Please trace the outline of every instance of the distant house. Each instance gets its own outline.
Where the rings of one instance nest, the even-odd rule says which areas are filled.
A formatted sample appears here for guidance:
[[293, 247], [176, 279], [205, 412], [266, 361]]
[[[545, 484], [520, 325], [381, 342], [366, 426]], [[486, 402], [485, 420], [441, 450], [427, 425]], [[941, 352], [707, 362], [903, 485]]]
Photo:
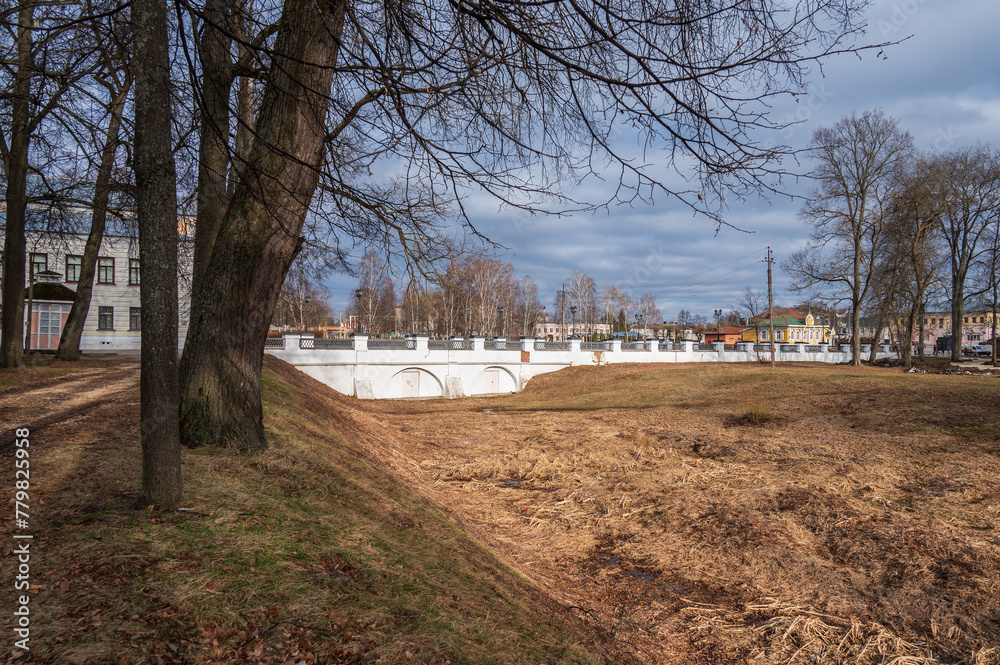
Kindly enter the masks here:
[[[993, 316], [992, 312], [989, 308], [969, 303], [965, 307], [961, 329], [961, 338], [960, 343], [962, 347], [980, 344], [988, 344], [992, 336]], [[945, 345], [950, 346], [952, 330], [952, 322], [950, 306], [945, 304], [937, 306], [924, 314], [924, 344], [941, 348]], [[914, 330], [913, 337], [913, 344], [919, 344], [919, 330]], [[939, 344], [939, 338], [948, 338]]]
[[611, 333], [611, 325], [603, 323], [597, 323], [593, 324], [580, 322], [575, 324], [569, 323], [563, 324], [555, 322], [541, 322], [536, 324], [534, 333], [536, 338], [547, 341], [558, 342], [564, 341], [571, 336], [585, 337], [598, 336], [609, 337]]
[[704, 339], [705, 343], [712, 343], [720, 341], [728, 345], [732, 345], [742, 340], [743, 327], [727, 326], [723, 326], [717, 329], [707, 330], [704, 333]]
[[[782, 308], [780, 315], [776, 307], [773, 322], [775, 341], [779, 343], [829, 344], [833, 336], [833, 328], [820, 324], [810, 312], [804, 314], [793, 310]], [[762, 342], [768, 342], [772, 321], [766, 314], [762, 317], [758, 317], [752, 326], [742, 329], [741, 336], [743, 341]]]
[[[55, 350], [71, 307], [79, 279], [84, 249], [90, 230], [91, 210], [86, 204], [92, 191], [91, 183], [67, 183], [58, 201], [44, 200], [38, 195], [28, 207], [26, 223], [25, 326], [31, 329], [30, 350]], [[140, 276], [137, 233], [134, 210], [122, 200], [118, 200], [107, 221], [96, 267], [90, 308], [81, 339], [81, 350], [87, 352], [139, 349], [141, 341]], [[186, 335], [190, 306], [190, 281], [193, 251], [193, 225], [189, 218], [179, 217], [179, 329], [178, 346], [182, 345]], [[6, 225], [5, 209], [0, 203], [0, 244], [4, 238]], [[6, 184], [0, 179], [0, 189]]]

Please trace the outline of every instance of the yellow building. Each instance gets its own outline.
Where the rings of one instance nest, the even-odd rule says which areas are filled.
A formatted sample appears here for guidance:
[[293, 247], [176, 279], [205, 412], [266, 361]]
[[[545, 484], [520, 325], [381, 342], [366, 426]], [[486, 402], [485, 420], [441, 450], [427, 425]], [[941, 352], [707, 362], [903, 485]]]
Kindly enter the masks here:
[[[797, 343], [810, 344], [829, 344], [833, 336], [833, 329], [817, 323], [811, 312], [804, 315], [792, 310], [785, 310], [782, 314], [774, 316], [773, 322], [775, 338], [778, 343], [793, 344]], [[766, 314], [752, 326], [742, 331], [742, 340], [753, 342], [768, 342], [770, 333], [771, 321]]]

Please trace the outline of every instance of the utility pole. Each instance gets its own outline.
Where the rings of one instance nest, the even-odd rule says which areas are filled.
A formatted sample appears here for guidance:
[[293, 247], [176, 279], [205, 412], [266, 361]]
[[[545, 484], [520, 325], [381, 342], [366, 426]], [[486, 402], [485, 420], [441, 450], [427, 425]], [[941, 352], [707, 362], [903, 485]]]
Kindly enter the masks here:
[[564, 342], [567, 337], [566, 333], [565, 310], [566, 285], [564, 282], [560, 291], [561, 324], [561, 337]]
[[767, 265], [768, 291], [769, 313], [769, 334], [771, 349], [771, 369], [775, 369], [775, 339], [773, 315], [772, 280], [772, 267], [773, 259], [770, 247], [767, 247], [767, 257], [765, 261]]

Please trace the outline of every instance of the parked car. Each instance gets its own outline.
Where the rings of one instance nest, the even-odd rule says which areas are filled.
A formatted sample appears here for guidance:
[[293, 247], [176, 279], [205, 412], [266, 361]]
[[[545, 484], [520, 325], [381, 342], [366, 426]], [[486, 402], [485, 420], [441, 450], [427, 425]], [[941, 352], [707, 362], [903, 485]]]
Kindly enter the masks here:
[[969, 349], [970, 354], [978, 356], [992, 356], [992, 351], [989, 346], [981, 345], [971, 345]]

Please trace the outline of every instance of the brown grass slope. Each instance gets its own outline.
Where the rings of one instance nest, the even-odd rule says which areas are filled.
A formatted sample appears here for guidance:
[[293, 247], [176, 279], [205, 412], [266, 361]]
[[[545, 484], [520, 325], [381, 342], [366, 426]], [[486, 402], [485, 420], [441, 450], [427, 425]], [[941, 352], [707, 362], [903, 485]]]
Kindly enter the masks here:
[[[570, 612], [526, 582], [470, 538], [454, 519], [390, 474], [377, 458], [392, 459], [392, 435], [356, 407], [357, 401], [343, 397], [269, 356], [264, 371], [265, 415], [272, 449], [252, 457], [211, 449], [184, 452], [185, 497], [182, 510], [168, 516], [133, 509], [139, 465], [137, 365], [128, 363], [93, 362], [0, 372], [0, 415], [4, 434], [15, 427], [31, 426], [32, 652], [3, 652], [17, 662], [90, 663], [592, 663], [624, 659]], [[12, 579], [15, 563], [8, 546], [0, 564], [4, 579]], [[4, 465], [12, 469], [12, 449], [3, 449]], [[3, 622], [4, 635], [12, 635], [9, 612]]]

